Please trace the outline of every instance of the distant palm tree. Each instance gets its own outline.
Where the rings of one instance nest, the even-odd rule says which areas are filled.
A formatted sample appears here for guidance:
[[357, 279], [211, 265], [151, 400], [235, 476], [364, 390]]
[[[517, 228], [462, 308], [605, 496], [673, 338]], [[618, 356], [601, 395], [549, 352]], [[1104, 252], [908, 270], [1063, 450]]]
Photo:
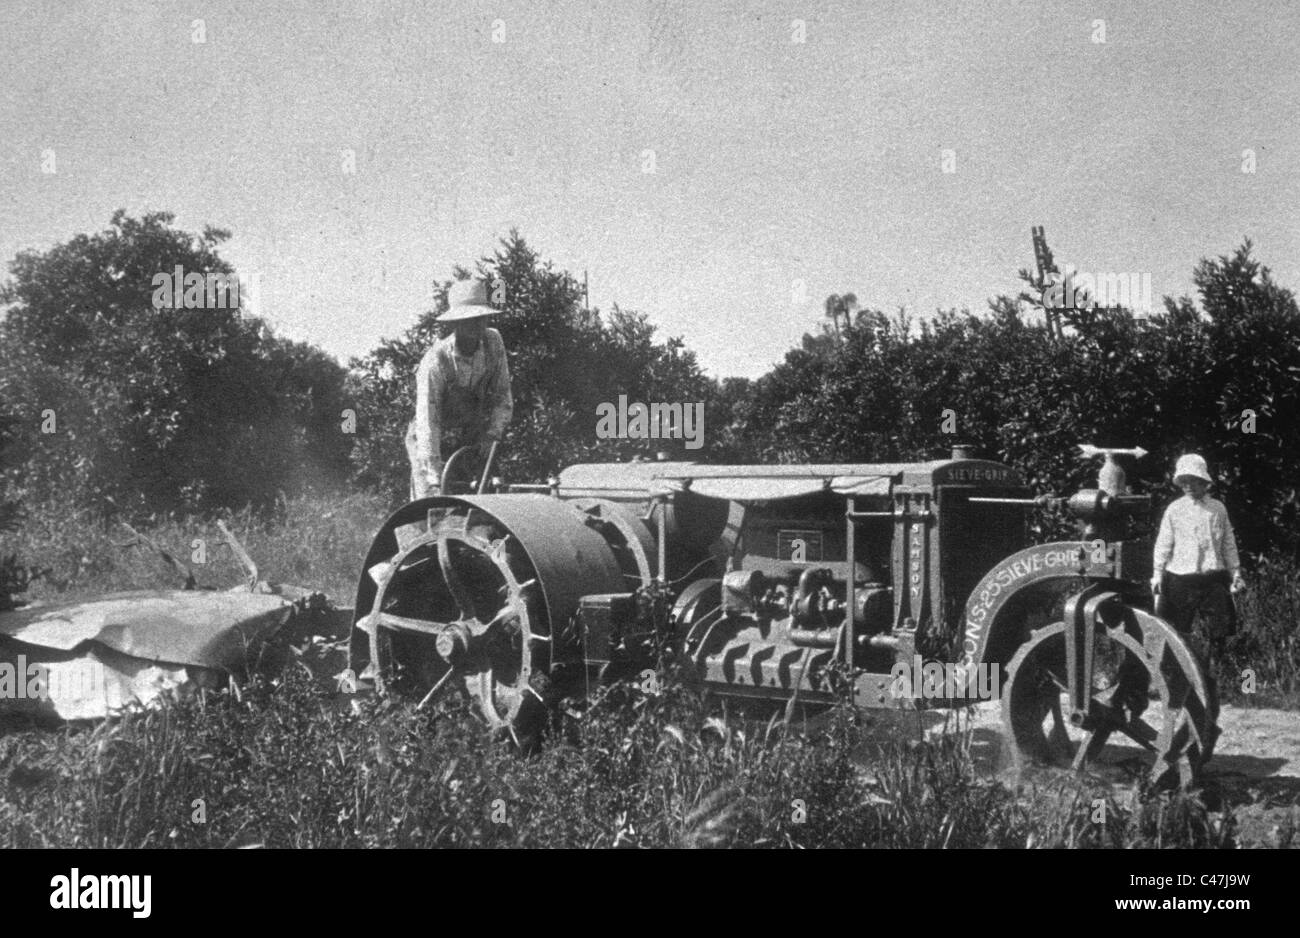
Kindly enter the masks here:
[[831, 294], [827, 297], [825, 303], [825, 316], [832, 322], [837, 338], [842, 338], [839, 322], [839, 317], [844, 316], [844, 334], [850, 330], [852, 323], [852, 313], [858, 309], [858, 302], [855, 294], [850, 293], [842, 295]]
[[853, 324], [853, 314], [859, 309], [857, 297], [853, 292], [840, 296], [840, 311], [844, 317], [845, 323], [845, 331], [848, 332], [851, 328]]
[[838, 306], [840, 298], [837, 294], [832, 294], [827, 296], [825, 303], [825, 317], [831, 320], [837, 338], [839, 337], [838, 314]]

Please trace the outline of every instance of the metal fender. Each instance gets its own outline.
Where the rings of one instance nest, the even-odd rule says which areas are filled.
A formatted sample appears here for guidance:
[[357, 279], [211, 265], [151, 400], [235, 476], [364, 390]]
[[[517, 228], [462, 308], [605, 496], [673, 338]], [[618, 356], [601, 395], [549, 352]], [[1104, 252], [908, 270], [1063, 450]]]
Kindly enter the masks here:
[[[964, 611], [961, 660], [967, 663], [996, 662], [1005, 665], [1024, 636], [1023, 603], [1029, 594], [1040, 592], [1046, 595], [1066, 595], [1098, 581], [1116, 581], [1118, 565], [1113, 547], [1090, 541], [1063, 541], [1030, 547], [1004, 558], [986, 573], [971, 592]], [[1112, 587], [1128, 595], [1135, 589], [1134, 584], [1114, 582]]]

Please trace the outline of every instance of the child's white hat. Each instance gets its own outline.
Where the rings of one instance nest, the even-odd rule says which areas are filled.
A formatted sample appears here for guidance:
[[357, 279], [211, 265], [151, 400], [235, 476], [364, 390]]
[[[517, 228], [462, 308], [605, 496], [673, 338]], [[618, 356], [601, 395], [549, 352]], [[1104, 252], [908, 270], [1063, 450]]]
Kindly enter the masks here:
[[1176, 484], [1184, 475], [1196, 478], [1209, 483], [1213, 481], [1209, 474], [1207, 465], [1203, 457], [1197, 454], [1185, 454], [1179, 458], [1175, 468], [1174, 479]]

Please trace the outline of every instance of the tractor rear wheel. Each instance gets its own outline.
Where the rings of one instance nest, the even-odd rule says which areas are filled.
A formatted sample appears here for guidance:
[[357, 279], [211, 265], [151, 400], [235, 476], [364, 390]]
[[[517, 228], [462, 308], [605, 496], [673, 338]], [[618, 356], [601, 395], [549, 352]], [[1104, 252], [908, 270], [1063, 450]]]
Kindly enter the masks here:
[[465, 687], [489, 727], [509, 732], [520, 744], [540, 718], [546, 683], [550, 637], [543, 624], [536, 573], [524, 552], [508, 533], [480, 511], [451, 512], [431, 532], [413, 524], [410, 531], [399, 531], [399, 552], [369, 572], [377, 585], [374, 610], [361, 624], [368, 633], [378, 691], [397, 686], [427, 703], [454, 681]]
[[436, 496], [408, 504], [391, 516], [374, 538], [358, 586], [349, 663], [380, 692], [419, 702], [421, 707], [455, 687], [465, 691], [490, 728], [511, 735], [524, 749], [539, 741], [550, 706], [584, 684], [586, 660], [605, 649], [588, 648], [581, 624], [584, 597], [632, 596], [652, 579], [648, 548], [653, 540], [635, 512], [611, 502], [588, 498], [577, 503], [542, 495]]

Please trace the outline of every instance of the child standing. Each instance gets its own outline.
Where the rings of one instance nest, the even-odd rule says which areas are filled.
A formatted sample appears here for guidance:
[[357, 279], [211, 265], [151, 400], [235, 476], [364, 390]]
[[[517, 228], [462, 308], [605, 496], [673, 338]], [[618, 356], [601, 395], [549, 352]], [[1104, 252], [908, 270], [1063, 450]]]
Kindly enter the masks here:
[[1161, 606], [1161, 613], [1180, 633], [1189, 634], [1198, 610], [1205, 618], [1211, 647], [1235, 630], [1235, 614], [1230, 592], [1235, 593], [1245, 588], [1234, 533], [1224, 504], [1207, 494], [1212, 481], [1205, 460], [1197, 453], [1180, 456], [1173, 479], [1185, 494], [1168, 506], [1162, 520], [1154, 551], [1154, 568], [1151, 586]]

